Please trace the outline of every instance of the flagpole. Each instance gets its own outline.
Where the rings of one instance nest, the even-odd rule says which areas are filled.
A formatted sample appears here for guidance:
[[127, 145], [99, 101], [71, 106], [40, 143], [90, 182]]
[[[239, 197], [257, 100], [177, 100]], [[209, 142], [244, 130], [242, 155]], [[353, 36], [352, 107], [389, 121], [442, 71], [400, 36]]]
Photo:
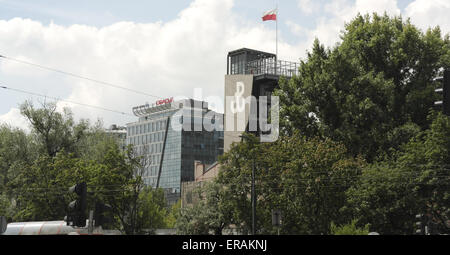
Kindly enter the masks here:
[[279, 19], [278, 10], [278, 2], [276, 5], [276, 50], [275, 67], [275, 75], [277, 75], [278, 53], [278, 17]]

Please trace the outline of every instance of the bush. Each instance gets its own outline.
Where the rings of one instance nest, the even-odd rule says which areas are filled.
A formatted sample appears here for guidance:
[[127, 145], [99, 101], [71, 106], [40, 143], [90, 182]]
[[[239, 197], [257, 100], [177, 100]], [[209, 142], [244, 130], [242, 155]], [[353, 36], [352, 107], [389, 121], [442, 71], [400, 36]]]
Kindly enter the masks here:
[[357, 220], [352, 220], [351, 224], [347, 224], [342, 226], [336, 226], [332, 221], [331, 226], [331, 234], [334, 235], [368, 235], [369, 233], [369, 224], [365, 225], [364, 229], [359, 228], [356, 226]]

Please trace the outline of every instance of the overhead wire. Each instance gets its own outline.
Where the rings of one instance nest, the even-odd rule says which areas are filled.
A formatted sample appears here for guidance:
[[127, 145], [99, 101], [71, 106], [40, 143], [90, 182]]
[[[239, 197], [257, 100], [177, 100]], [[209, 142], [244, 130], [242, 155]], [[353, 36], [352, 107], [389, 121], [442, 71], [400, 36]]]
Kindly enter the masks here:
[[115, 110], [109, 109], [104, 107], [98, 106], [82, 103], [76, 102], [71, 100], [67, 100], [45, 95], [40, 94], [33, 92], [23, 90], [15, 88], [5, 86], [3, 83], [0, 83], [0, 88], [17, 92], [31, 95], [45, 98], [49, 98], [60, 102], [64, 102], [74, 104], [81, 105], [81, 106], [93, 108], [111, 112], [118, 113], [123, 115], [132, 116], [134, 117], [134, 115], [127, 113]]
[[[124, 90], [138, 94], [152, 97], [156, 98], [161, 99], [162, 97], [150, 94], [145, 92], [132, 89], [121, 86], [111, 83], [95, 79], [62, 70], [22, 60], [10, 57], [4, 55], [0, 55], [0, 59], [1, 58], [32, 66], [42, 69], [55, 72], [66, 75], [100, 84], [102, 85]], [[102, 110], [121, 114], [123, 115], [134, 116], [134, 115], [119, 111], [110, 109], [104, 107], [91, 105], [77, 102], [69, 100], [65, 100], [53, 97], [32, 92], [5, 86], [0, 83], [0, 88], [36, 96], [54, 99], [54, 100], [69, 103]], [[227, 134], [224, 131], [224, 136], [236, 138], [237, 137]], [[242, 119], [236, 116], [238, 120]], [[333, 177], [334, 180], [338, 177]], [[225, 112], [223, 115], [226, 116]]]
[[[77, 78], [86, 80], [91, 82], [100, 84], [104, 86], [107, 86], [135, 93], [136, 94], [148, 96], [159, 99], [163, 99], [163, 97], [155, 95], [141, 91], [129, 88], [108, 82], [103, 81], [96, 79], [91, 78], [70, 72], [34, 63], [27, 61], [22, 60], [4, 55], [0, 54], [0, 58], [2, 58], [6, 60], [13, 61], [24, 64], [36, 67], [42, 69], [55, 72]], [[91, 107], [86, 104], [77, 103], [75, 104]], [[246, 121], [243, 119], [235, 116], [237, 120], [241, 120]], [[34, 92], [24, 92], [30, 94]], [[95, 109], [100, 107], [94, 106]], [[57, 99], [58, 98], [53, 97], [53, 99]], [[64, 101], [59, 99], [58, 99], [59, 101]], [[112, 110], [116, 113], [117, 111]], [[223, 115], [226, 116], [225, 112]], [[38, 96], [43, 96], [42, 94]], [[45, 96], [51, 98], [50, 96]], [[110, 109], [106, 111], [111, 111]], [[123, 112], [118, 112], [121, 113]], [[135, 115], [130, 115], [133, 116]]]
[[144, 95], [160, 99], [162, 99], [161, 97], [150, 94], [145, 92], [132, 89], [126, 87], [103, 81], [91, 78], [62, 70], [50, 67], [49, 67], [34, 63], [18, 59], [3, 55], [0, 54], [0, 58], [13, 61], [24, 64], [36, 67], [42, 69], [59, 73], [65, 75], [71, 76], [77, 78], [82, 79], [107, 86], [132, 92], [137, 94]]

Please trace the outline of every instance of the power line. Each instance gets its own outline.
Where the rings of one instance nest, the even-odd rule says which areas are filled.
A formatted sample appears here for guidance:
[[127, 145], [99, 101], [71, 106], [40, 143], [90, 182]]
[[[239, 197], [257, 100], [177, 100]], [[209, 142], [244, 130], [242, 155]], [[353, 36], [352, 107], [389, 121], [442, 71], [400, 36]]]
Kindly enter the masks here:
[[129, 116], [133, 116], [134, 118], [134, 115], [127, 113], [102, 107], [98, 106], [91, 105], [83, 103], [81, 103], [69, 100], [64, 100], [54, 97], [44, 95], [19, 89], [3, 86], [0, 85], [0, 88], [17, 92], [31, 95], [40, 97], [53, 99], [57, 101], [63, 102], [80, 105], [83, 106], [93, 108], [116, 113]]
[[[164, 99], [164, 97], [154, 95], [144, 92], [128, 88], [111, 83], [91, 78], [77, 74], [62, 70], [50, 67], [45, 66], [38, 64], [22, 60], [10, 57], [3, 55], [0, 54], [0, 58], [2, 58], [6, 60], [14, 61], [20, 63], [32, 66], [42, 69], [55, 72], [77, 78], [82, 79], [107, 86], [132, 92], [137, 94], [142, 95], [153, 97], [159, 99]], [[232, 114], [237, 120], [241, 120], [246, 121], [245, 119], [240, 118], [234, 114]], [[224, 118], [227, 114], [223, 113]], [[62, 101], [64, 100], [60, 100], [58, 101]], [[80, 103], [76, 103], [74, 104], [78, 104]], [[43, 95], [38, 95], [41, 96]], [[109, 111], [111, 110], [106, 110]]]
[[94, 79], [80, 75], [65, 71], [45, 66], [25, 61], [1, 55], [0, 54], [0, 58], [2, 58], [24, 64], [51, 71], [70, 76], [77, 78], [82, 79], [107, 86], [116, 88], [124, 90], [138, 94], [153, 97], [158, 99], [162, 99], [162, 97], [156, 96], [151, 94], [136, 90], [128, 88], [107, 82], [102, 81], [95, 79]]
[[[144, 95], [152, 97], [159, 99], [164, 99], [164, 97], [158, 96], [141, 91], [136, 90], [128, 88], [111, 83], [91, 78], [70, 72], [50, 67], [45, 66], [38, 64], [22, 60], [10, 57], [3, 55], [0, 54], [0, 58], [2, 58], [6, 60], [14, 61], [20, 63], [32, 66], [42, 69], [59, 73], [65, 75], [71, 76], [77, 78], [87, 80], [96, 83], [115, 88], [124, 90], [135, 93], [140, 95]], [[245, 120], [236, 116], [238, 120]], [[223, 115], [226, 116], [225, 112]]]
[[[271, 191], [278, 191], [291, 189], [295, 188], [300, 189], [311, 188], [309, 189], [334, 188], [344, 188], [357, 187], [358, 185], [347, 183], [340, 181], [332, 183], [315, 183], [313, 184], [305, 182], [301, 179], [302, 183], [292, 183], [291, 185], [281, 186], [272, 187], [268, 185], [264, 185], [262, 186], [257, 184], [257, 190]], [[38, 195], [42, 196], [49, 195], [63, 195], [67, 194], [70, 195], [67, 189], [53, 188], [48, 187], [46, 188], [41, 188], [35, 187], [33, 188], [26, 188], [22, 190], [19, 189], [19, 194], [22, 195], [31, 194], [34, 196]], [[448, 176], [439, 176], [438, 180], [436, 180], [436, 183], [426, 183], [408, 178], [396, 183], [396, 186], [407, 187], [412, 185], [429, 186], [438, 186], [442, 184], [449, 184]], [[112, 194], [120, 192], [128, 191], [130, 190], [125, 188], [119, 189], [122, 185], [118, 185], [112, 189], [96, 190], [95, 192], [103, 195]], [[248, 184], [242, 183], [232, 183], [230, 184], [225, 184], [226, 186], [235, 188], [239, 187], [244, 188], [250, 188]], [[99, 188], [105, 188], [100, 186], [92, 186]]]

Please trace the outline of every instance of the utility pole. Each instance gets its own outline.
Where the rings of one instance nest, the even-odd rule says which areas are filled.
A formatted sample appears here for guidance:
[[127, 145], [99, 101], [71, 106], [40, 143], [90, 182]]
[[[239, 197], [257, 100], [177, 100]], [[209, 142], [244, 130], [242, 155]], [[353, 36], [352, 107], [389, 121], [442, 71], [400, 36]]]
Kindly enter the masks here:
[[90, 210], [89, 213], [88, 231], [88, 235], [92, 235], [94, 226], [93, 221], [93, 214], [94, 214], [93, 210]]
[[[256, 199], [255, 180], [255, 156], [253, 153], [252, 160], [252, 166], [251, 185], [251, 196], [252, 216], [252, 235], [255, 235], [256, 233]], [[252, 144], [252, 148], [254, 144], [253, 142], [247, 135], [244, 134], [239, 137], [248, 141]]]
[[251, 193], [252, 199], [252, 235], [255, 235], [256, 225], [256, 200], [255, 181], [255, 159], [253, 155], [252, 166], [252, 195]]
[[282, 223], [282, 215], [281, 210], [275, 209], [273, 209], [272, 212], [272, 225], [277, 227], [277, 235], [280, 235], [280, 227]]

